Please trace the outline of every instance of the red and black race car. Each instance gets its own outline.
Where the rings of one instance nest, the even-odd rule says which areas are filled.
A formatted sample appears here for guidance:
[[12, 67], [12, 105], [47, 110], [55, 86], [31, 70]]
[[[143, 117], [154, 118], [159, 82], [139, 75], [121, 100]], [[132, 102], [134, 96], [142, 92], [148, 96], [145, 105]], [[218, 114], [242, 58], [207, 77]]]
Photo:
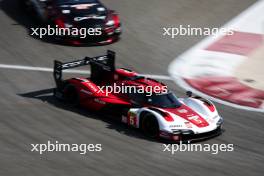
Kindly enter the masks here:
[[[120, 21], [119, 16], [115, 11], [111, 10], [106, 7], [98, 0], [21, 0], [22, 6], [28, 12], [34, 16], [41, 25], [42, 23], [41, 27], [50, 25], [54, 28], [56, 28], [56, 33], [53, 38], [59, 39], [67, 42], [74, 45], [89, 44], [98, 45], [109, 44], [114, 42], [118, 40], [121, 33], [121, 25]], [[59, 29], [67, 29], [68, 31], [61, 32]]]
[[[176, 141], [198, 140], [215, 136], [220, 134], [223, 121], [222, 117], [218, 113], [214, 104], [210, 101], [200, 97], [192, 96], [191, 92], [188, 92], [188, 97], [182, 98], [177, 98], [174, 93], [168, 90], [166, 85], [156, 80], [145, 77], [133, 71], [126, 69], [115, 69], [115, 53], [109, 50], [106, 55], [91, 58], [87, 57], [81, 60], [71, 62], [63, 63], [59, 61], [55, 61], [54, 66], [54, 78], [56, 83], [56, 87], [53, 94], [58, 98], [73, 105], [79, 105], [90, 110], [108, 112], [114, 113], [119, 116], [121, 121], [133, 127], [142, 129], [147, 136], [154, 138], [163, 138]], [[63, 80], [62, 75], [63, 70], [77, 67], [86, 65], [91, 65], [91, 76], [88, 78], [79, 77]]]

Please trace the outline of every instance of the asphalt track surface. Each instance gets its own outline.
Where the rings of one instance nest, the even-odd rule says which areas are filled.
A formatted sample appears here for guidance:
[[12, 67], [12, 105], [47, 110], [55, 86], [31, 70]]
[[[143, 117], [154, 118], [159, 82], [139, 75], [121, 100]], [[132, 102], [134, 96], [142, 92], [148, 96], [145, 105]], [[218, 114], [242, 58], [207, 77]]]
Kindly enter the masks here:
[[[191, 176], [204, 175], [235, 175], [262, 175], [263, 171], [264, 154], [263, 147], [264, 143], [263, 136], [264, 117], [263, 113], [248, 112], [217, 104], [220, 113], [225, 119], [225, 133], [216, 138], [202, 142], [204, 143], [233, 143], [236, 151], [214, 155], [204, 152], [179, 152], [174, 155], [162, 152], [163, 148], [160, 142], [146, 139], [139, 131], [131, 129], [102, 115], [97, 115], [86, 111], [68, 107], [53, 99], [49, 89], [55, 87], [51, 73], [28, 71], [0, 69], [0, 175], [7, 176], [16, 175], [41, 175], [45, 176], [72, 175], [117, 175], [187, 175]], [[203, 27], [219, 27], [255, 2], [251, 0], [163, 0], [114, 0], [104, 0], [105, 4], [119, 12], [122, 18], [124, 31], [121, 41], [113, 45], [101, 47], [72, 47], [53, 44], [38, 40], [29, 36], [26, 29], [32, 22], [18, 10], [15, 0], [2, 0], [0, 12], [0, 64], [11, 64], [32, 66], [51, 67], [54, 59], [69, 60], [73, 58], [80, 58], [87, 55], [92, 56], [104, 53], [107, 48], [117, 51], [117, 66], [133, 69], [141, 73], [148, 74], [167, 75], [167, 67], [174, 58], [201, 40], [203, 37], [178, 37], [174, 40], [162, 37], [162, 27], [184, 24]], [[76, 153], [55, 152], [42, 155], [30, 152], [30, 143], [47, 143], [48, 140], [57, 140], [63, 143], [102, 143], [103, 151], [99, 153], [89, 153], [83, 156]], [[172, 82], [164, 81], [180, 96], [184, 96], [184, 90], [180, 89]]]

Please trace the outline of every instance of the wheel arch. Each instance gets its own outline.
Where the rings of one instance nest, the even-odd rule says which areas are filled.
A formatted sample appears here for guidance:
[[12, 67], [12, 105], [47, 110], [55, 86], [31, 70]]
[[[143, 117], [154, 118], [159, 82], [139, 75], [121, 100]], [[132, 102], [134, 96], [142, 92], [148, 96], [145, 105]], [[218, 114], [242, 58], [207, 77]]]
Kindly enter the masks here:
[[142, 128], [142, 124], [144, 117], [145, 119], [146, 114], [152, 114], [156, 119], [158, 123], [160, 129], [163, 129], [164, 127], [164, 125], [165, 121], [163, 117], [159, 112], [152, 110], [148, 108], [144, 108], [140, 111], [139, 116], [139, 128]]
[[215, 105], [209, 100], [202, 98], [198, 97], [194, 97], [192, 98], [188, 98], [183, 100], [186, 105], [190, 107], [197, 112], [199, 112], [201, 114], [208, 116], [213, 116], [218, 114], [218, 112]]

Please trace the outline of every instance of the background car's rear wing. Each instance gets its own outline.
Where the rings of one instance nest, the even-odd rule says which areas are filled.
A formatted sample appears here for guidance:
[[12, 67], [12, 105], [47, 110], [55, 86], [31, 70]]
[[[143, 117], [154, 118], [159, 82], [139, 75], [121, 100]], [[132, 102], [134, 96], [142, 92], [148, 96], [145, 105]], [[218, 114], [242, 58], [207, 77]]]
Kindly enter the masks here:
[[62, 74], [63, 70], [70, 69], [78, 67], [87, 65], [91, 65], [91, 79], [100, 79], [101, 72], [114, 72], [115, 70], [115, 52], [113, 51], [108, 50], [106, 55], [94, 57], [86, 57], [83, 59], [70, 62], [63, 63], [63, 62], [55, 60], [54, 63], [54, 67], [53, 74], [57, 88], [61, 88], [63, 82], [62, 78]]

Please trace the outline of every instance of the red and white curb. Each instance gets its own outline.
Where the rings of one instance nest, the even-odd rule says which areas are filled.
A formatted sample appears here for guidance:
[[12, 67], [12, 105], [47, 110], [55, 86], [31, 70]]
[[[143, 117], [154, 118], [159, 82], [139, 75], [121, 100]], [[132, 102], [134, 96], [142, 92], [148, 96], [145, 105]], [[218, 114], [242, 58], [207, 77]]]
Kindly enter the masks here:
[[[228, 23], [223, 27], [230, 29], [230, 28], [234, 30], [234, 35], [229, 35], [219, 34], [215, 36], [210, 36], [181, 55], [173, 61], [169, 67], [169, 73], [176, 82], [179, 85], [185, 89], [193, 91], [196, 94], [206, 97], [223, 104], [237, 108], [248, 110], [264, 112], [264, 89], [258, 89], [242, 82], [235, 73], [241, 64], [250, 59], [250, 55], [255, 52], [260, 48], [264, 46], [264, 0], [257, 2]], [[262, 63], [264, 64], [264, 55]]]

